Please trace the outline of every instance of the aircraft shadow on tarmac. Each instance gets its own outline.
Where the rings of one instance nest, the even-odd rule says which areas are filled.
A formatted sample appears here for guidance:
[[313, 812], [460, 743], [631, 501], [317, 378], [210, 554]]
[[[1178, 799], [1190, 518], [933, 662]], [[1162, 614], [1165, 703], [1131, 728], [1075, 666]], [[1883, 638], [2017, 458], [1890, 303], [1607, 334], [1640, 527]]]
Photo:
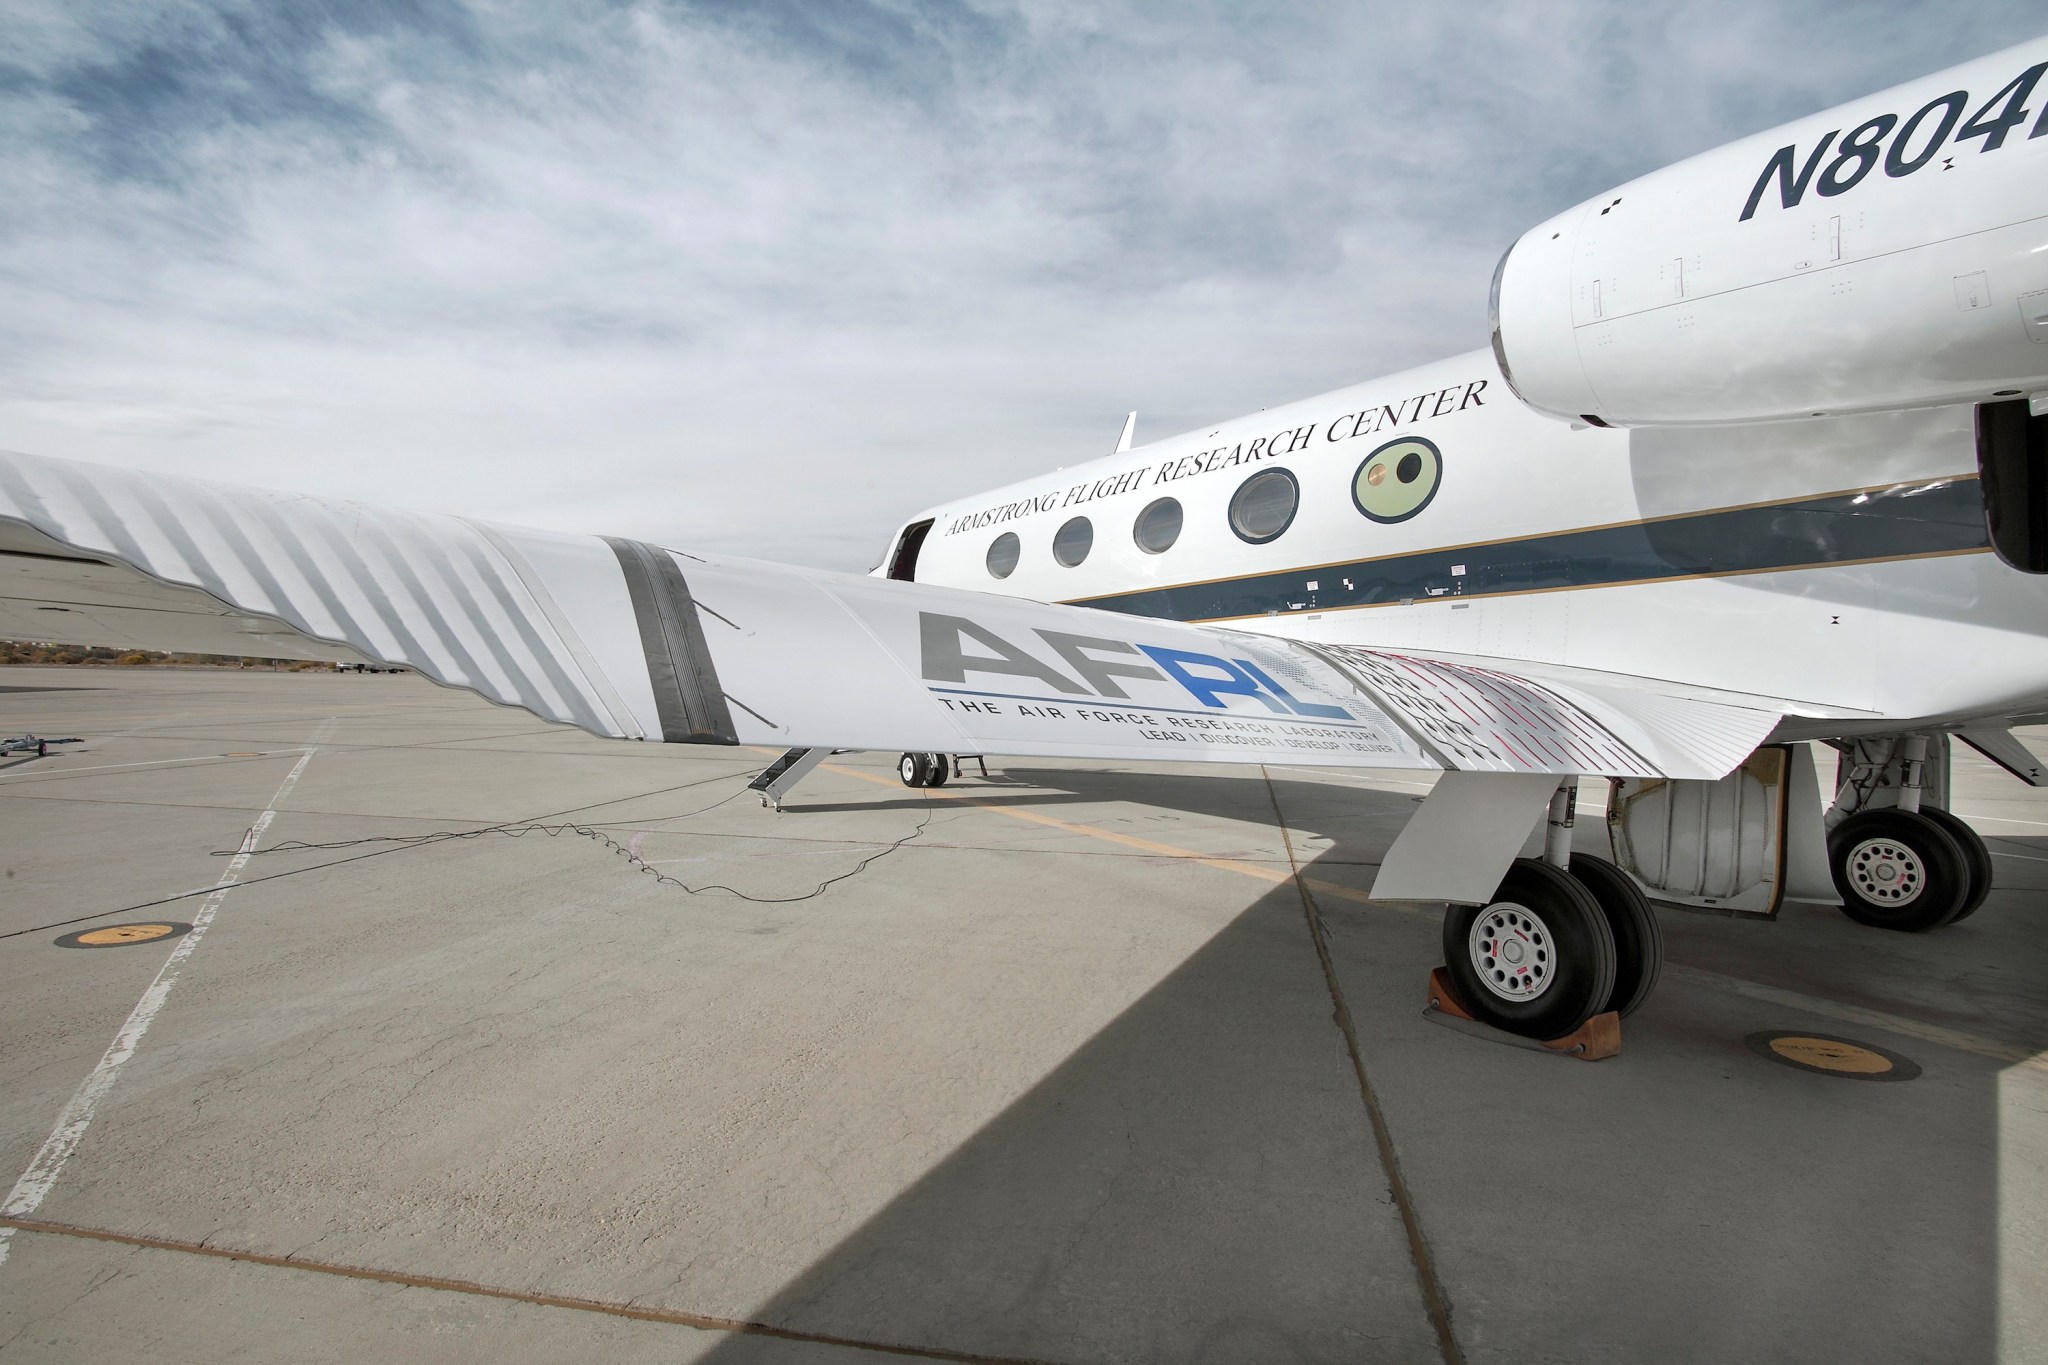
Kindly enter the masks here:
[[[2001, 1063], [1675, 978], [1627, 1024], [1623, 1056], [1590, 1066], [1471, 1038], [1422, 1019], [1422, 977], [1437, 952], [1439, 917], [1319, 898], [1333, 966], [1466, 1360], [1993, 1360], [1998, 1348]], [[1054, 1360], [1438, 1359], [1437, 1341], [1296, 885], [1261, 891], [1227, 927], [962, 1145], [749, 1316], [777, 1326], [957, 1353]], [[1768, 925], [1665, 912], [1673, 963], [1970, 1030], [2008, 1006], [2002, 1037], [2044, 1040], [2043, 954], [2025, 928], [2048, 877], [2034, 874], [1943, 935], [1898, 936], [1855, 926], [1833, 909], [1793, 908]], [[1414, 798], [1330, 783], [1239, 777], [1170, 781], [1148, 774], [1011, 768], [1009, 775], [1084, 801], [1126, 801], [1272, 825], [1275, 795], [1292, 828], [1335, 840], [1308, 871], [1359, 889], [1402, 821]], [[1915, 1057], [1926, 1073], [1907, 1084], [1871, 1084], [1773, 1066], [1743, 1046], [1752, 1030], [1796, 1028], [1866, 1037]], [[737, 1335], [706, 1358], [726, 1364], [775, 1358], [775, 1343]], [[1999, 840], [2002, 847], [2048, 861], [2048, 840]]]
[[[985, 780], [973, 775], [943, 789], [950, 797], [970, 799], [1001, 807], [1037, 807], [1109, 802], [1124, 802], [1209, 816], [1246, 819], [1272, 826], [1272, 807], [1264, 778], [1206, 775], [1195, 781], [1164, 778], [1153, 772], [1010, 768]], [[930, 798], [913, 791], [881, 800], [808, 801], [801, 790], [786, 803], [789, 813], [843, 813], [927, 809]], [[1355, 826], [1363, 814], [1382, 809], [1387, 816], [1389, 841], [1420, 798], [1346, 787], [1359, 801], [1345, 816]], [[1325, 789], [1317, 784], [1275, 777], [1271, 785], [1291, 817]], [[1297, 832], [1326, 833], [1314, 827], [1296, 825]], [[1369, 861], [1377, 866], [1377, 853]]]
[[[842, 814], [884, 811], [921, 811], [929, 809], [933, 798], [918, 793], [911, 792], [876, 800], [856, 800], [836, 802], [806, 801], [800, 794], [786, 803], [786, 814]], [[1094, 799], [1077, 794], [1054, 791], [1019, 791], [977, 786], [972, 788], [947, 788], [948, 792], [961, 797], [970, 797], [995, 805], [1021, 808], [1072, 805]]]

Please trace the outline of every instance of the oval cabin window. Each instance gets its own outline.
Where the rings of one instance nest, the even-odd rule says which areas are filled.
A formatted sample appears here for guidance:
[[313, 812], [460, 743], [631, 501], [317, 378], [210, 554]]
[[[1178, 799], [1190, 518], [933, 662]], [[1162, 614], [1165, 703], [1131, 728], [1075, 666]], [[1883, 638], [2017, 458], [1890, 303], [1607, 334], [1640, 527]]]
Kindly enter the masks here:
[[1076, 567], [1084, 561], [1092, 548], [1092, 524], [1086, 516], [1079, 516], [1070, 520], [1060, 527], [1053, 540], [1053, 554], [1058, 563], [1067, 567]]
[[1294, 476], [1286, 469], [1272, 468], [1255, 474], [1241, 485], [1231, 499], [1228, 515], [1232, 531], [1248, 543], [1260, 544], [1274, 540], [1288, 528], [1299, 506], [1299, 488]]
[[1174, 544], [1182, 530], [1183, 512], [1181, 504], [1173, 497], [1159, 498], [1144, 509], [1137, 518], [1133, 530], [1134, 540], [1141, 550], [1150, 554], [1162, 553]]
[[1020, 560], [1021, 548], [1018, 536], [1011, 532], [1004, 532], [990, 544], [986, 557], [986, 567], [991, 576], [998, 579], [1007, 578], [1016, 568]]

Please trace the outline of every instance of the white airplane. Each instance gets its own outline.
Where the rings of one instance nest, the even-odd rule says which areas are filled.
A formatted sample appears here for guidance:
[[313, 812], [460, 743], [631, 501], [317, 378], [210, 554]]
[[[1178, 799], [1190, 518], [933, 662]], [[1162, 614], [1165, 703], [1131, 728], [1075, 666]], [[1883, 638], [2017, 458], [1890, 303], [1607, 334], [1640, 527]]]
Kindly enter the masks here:
[[[1971, 913], [1991, 887], [1983, 843], [1945, 808], [1948, 737], [1958, 735], [2034, 784], [2045, 778], [2009, 728], [2048, 713], [2048, 278], [2048, 40], [2038, 40], [1717, 150], [1596, 197], [1523, 236], [1496, 274], [1492, 353], [1485, 350], [1139, 448], [1125, 432], [1108, 458], [931, 509], [903, 526], [874, 576], [846, 575], [24, 456], [0, 455], [0, 637], [397, 665], [605, 737], [786, 748], [756, 786], [775, 802], [832, 749], [900, 750], [906, 782], [943, 781], [937, 754], [966, 753], [1443, 770], [1376, 875], [1376, 897], [1447, 902], [1443, 951], [1465, 1005], [1499, 1027], [1547, 1039], [1644, 1000], [1662, 953], [1647, 898], [1770, 915], [1787, 896], [1836, 901], [1865, 924], [1926, 930]], [[1582, 777], [1610, 778], [1614, 863], [1570, 850], [1573, 798]], [[1844, 752], [1827, 814], [1807, 739]], [[1520, 856], [1547, 811], [1540, 858]]]

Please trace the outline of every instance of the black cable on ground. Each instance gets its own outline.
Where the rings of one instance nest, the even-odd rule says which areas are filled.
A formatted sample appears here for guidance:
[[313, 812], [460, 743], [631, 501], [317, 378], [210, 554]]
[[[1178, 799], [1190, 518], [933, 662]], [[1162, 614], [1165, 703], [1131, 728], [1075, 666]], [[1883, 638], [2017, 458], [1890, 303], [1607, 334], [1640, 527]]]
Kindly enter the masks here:
[[[850, 870], [827, 879], [805, 894], [782, 897], [757, 897], [721, 883], [694, 886], [660, 871], [600, 828], [581, 824], [507, 823], [464, 831], [439, 831], [417, 835], [377, 836], [321, 843], [294, 840], [251, 851], [253, 856], [296, 851], [333, 850], [378, 843], [396, 845], [385, 852], [489, 835], [519, 838], [535, 832], [553, 838], [567, 833], [587, 838], [628, 859], [638, 871], [691, 896], [721, 890], [736, 898], [754, 904], [790, 904], [815, 898], [831, 886], [858, 874], [868, 866], [921, 836], [929, 825], [933, 810], [929, 805], [915, 830], [867, 857]], [[707, 812], [748, 793], [744, 789], [710, 805], [682, 815], [661, 817], [663, 821], [681, 819]], [[217, 851], [214, 856], [234, 856], [239, 850]]]
[[[692, 896], [718, 890], [753, 904], [788, 904], [812, 899], [924, 835], [935, 809], [927, 799], [927, 810], [915, 830], [865, 858], [850, 870], [822, 881], [808, 893], [787, 897], [756, 897], [720, 883], [693, 887], [650, 866], [599, 829], [576, 824], [544, 825], [534, 822], [510, 823], [467, 831], [441, 831], [415, 836], [377, 836], [320, 845], [294, 841], [251, 853], [343, 848], [371, 843], [392, 845], [365, 853], [228, 884], [234, 888], [248, 887], [449, 840], [495, 833], [517, 838], [528, 832], [542, 832], [554, 837], [570, 832], [593, 839], [632, 861], [639, 871]], [[0, 934], [0, 940], [42, 933], [79, 924], [142, 911], [214, 893], [220, 886], [208, 886], [145, 902]], [[698, 810], [632, 823], [647, 824], [689, 818], [719, 807], [745, 793], [745, 788]], [[630, 797], [583, 807], [589, 809], [639, 798]], [[215, 852], [214, 856], [236, 856], [240, 849]]]

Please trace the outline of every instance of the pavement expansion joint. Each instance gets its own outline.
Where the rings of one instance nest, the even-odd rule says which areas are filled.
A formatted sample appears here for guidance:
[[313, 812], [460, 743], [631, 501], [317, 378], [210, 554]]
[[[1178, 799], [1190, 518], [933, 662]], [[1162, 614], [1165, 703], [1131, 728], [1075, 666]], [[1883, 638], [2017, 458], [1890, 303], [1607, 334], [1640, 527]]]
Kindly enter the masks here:
[[113, 1230], [45, 1220], [0, 1216], [0, 1228], [26, 1233], [67, 1237], [419, 1289], [432, 1290], [733, 1334], [762, 1337], [964, 1365], [1059, 1365], [1043, 1358], [1006, 1356], [856, 1338], [780, 1326], [772, 1323], [645, 1306], [639, 1304], [499, 1286], [464, 1279], [391, 1270], [256, 1251], [210, 1243], [125, 1233]]
[[1421, 1294], [1445, 1365], [1463, 1365], [1463, 1355], [1453, 1328], [1450, 1303], [1437, 1272], [1416, 1205], [1405, 1179], [1388, 1124], [1368, 1076], [1354, 1021], [1342, 991], [1317, 903], [1297, 860], [1290, 831], [1270, 775], [1262, 765], [1261, 772], [1319, 964], [1333, 1007], [1333, 1018], [1342, 1035], [1391, 1194], [1399, 1212]]

